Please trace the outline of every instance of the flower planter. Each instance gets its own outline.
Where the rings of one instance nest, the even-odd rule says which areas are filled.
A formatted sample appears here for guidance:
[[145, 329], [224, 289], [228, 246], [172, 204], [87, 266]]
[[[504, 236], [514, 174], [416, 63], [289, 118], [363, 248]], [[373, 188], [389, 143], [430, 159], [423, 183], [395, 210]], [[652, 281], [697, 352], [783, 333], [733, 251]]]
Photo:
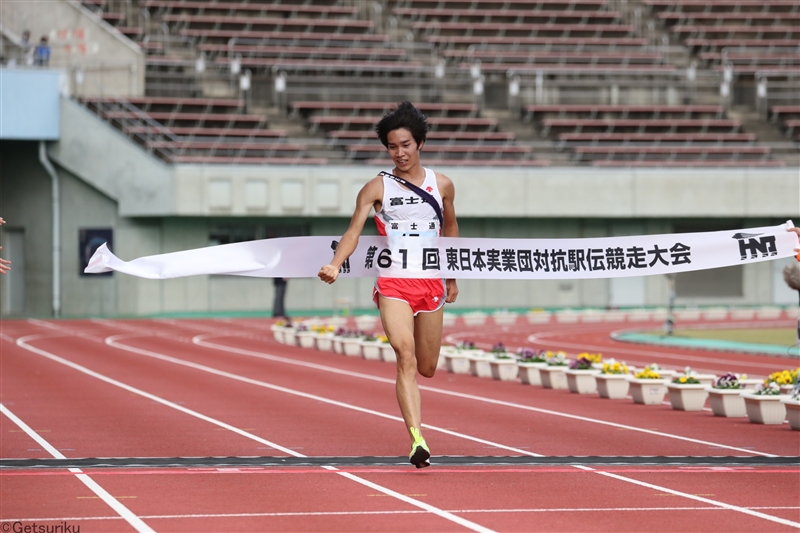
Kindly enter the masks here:
[[449, 352], [444, 354], [445, 363], [447, 371], [456, 374], [470, 374], [470, 357], [463, 352]]
[[342, 345], [343, 338], [338, 336], [334, 336], [332, 342], [333, 346], [333, 350], [334, 352], [339, 354], [343, 354], [343, 343]]
[[285, 326], [283, 333], [283, 340], [284, 344], [293, 346], [297, 346], [297, 341], [296, 330], [291, 327], [286, 328]]
[[517, 379], [519, 371], [516, 359], [501, 359], [495, 358], [489, 362], [493, 379], [504, 381], [512, 381]]
[[780, 386], [780, 390], [782, 395], [790, 395], [793, 390], [795, 385], [793, 384], [788, 384], [786, 385], [782, 385]]
[[492, 314], [492, 318], [495, 324], [499, 326], [511, 326], [515, 324], [518, 316], [516, 313], [508, 312], [500, 312]]
[[530, 385], [541, 386], [542, 383], [541, 378], [540, 369], [547, 366], [547, 362], [528, 362], [530, 363], [518, 362], [518, 372], [522, 383]]
[[525, 315], [527, 320], [529, 324], [548, 324], [550, 321], [551, 313], [542, 311], [543, 312], [529, 312]]
[[344, 355], [354, 357], [362, 355], [361, 346], [361, 337], [352, 337], [348, 338], [342, 338], [342, 347]]
[[690, 384], [668, 383], [667, 388], [672, 408], [676, 410], [691, 411], [701, 411], [709, 394], [706, 390], [707, 384]]
[[697, 374], [693, 376], [703, 385], [709, 387], [714, 386], [717, 380], [717, 376], [713, 374]]
[[370, 315], [363, 315], [355, 317], [355, 321], [357, 329], [366, 332], [372, 331], [379, 318], [378, 316]]
[[283, 330], [286, 329], [282, 326], [277, 325], [273, 325], [269, 328], [272, 330], [273, 334], [274, 340], [280, 343], [283, 343]]
[[565, 372], [568, 368], [567, 366], [548, 365], [540, 369], [541, 380], [543, 388], [560, 389], [567, 389], [568, 385]]
[[391, 344], [387, 343], [382, 343], [380, 348], [381, 354], [381, 359], [386, 362], [393, 363], [397, 363], [396, 354]]
[[470, 357], [470, 372], [473, 376], [485, 378], [492, 378], [492, 372], [490, 362], [492, 358], [490, 356], [483, 354], [485, 355], [474, 355]]
[[316, 349], [324, 351], [333, 351], [333, 341], [334, 337], [333, 333], [329, 333], [316, 333], [315, 337]]
[[629, 381], [630, 386], [629, 390], [634, 402], [638, 404], [651, 405], [661, 404], [667, 392], [666, 384], [668, 380], [664, 379], [643, 379], [631, 378]]
[[594, 369], [587, 369], [583, 370], [579, 369], [569, 369], [565, 371], [568, 388], [572, 393], [585, 394], [594, 394], [597, 390], [597, 383], [595, 377], [600, 372]]
[[485, 313], [479, 312], [472, 313], [466, 313], [462, 315], [462, 319], [466, 326], [473, 327], [478, 326], [482, 326], [486, 323], [487, 316]]
[[601, 398], [617, 399], [621, 399], [626, 397], [628, 393], [630, 385], [628, 378], [628, 374], [604, 374], [602, 373], [595, 376], [597, 387], [597, 392]]
[[442, 356], [441, 352], [437, 360], [436, 370], [445, 370], [446, 368], [446, 361], [443, 355]]
[[300, 347], [305, 348], [314, 348], [315, 344], [315, 335], [313, 331], [305, 330], [307, 331], [300, 331], [296, 332], [296, 339]]
[[755, 389], [757, 385], [763, 383], [763, 379], [750, 378], [745, 379], [740, 379], [739, 381], [744, 389], [751, 391]]
[[381, 348], [382, 342], [377, 340], [371, 341], [361, 340], [361, 346], [362, 354], [365, 359], [372, 360], [381, 360]]
[[781, 403], [785, 405], [786, 413], [786, 417], [789, 423], [789, 426], [794, 430], [800, 430], [800, 400], [794, 400], [790, 398], [782, 398]]
[[770, 425], [782, 424], [786, 416], [786, 405], [780, 401], [786, 396], [778, 395], [758, 395], [746, 392], [742, 394], [745, 404], [747, 416], [751, 423]]
[[747, 416], [745, 404], [742, 394], [742, 389], [719, 389], [708, 386], [709, 401], [712, 411], [715, 416], [730, 417], [743, 417]]

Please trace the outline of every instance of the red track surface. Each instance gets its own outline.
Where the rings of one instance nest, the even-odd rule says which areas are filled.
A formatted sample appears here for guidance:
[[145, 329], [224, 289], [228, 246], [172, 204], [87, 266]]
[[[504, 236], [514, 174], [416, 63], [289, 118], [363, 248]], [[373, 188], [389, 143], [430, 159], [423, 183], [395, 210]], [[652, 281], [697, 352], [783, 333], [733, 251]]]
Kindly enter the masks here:
[[[788, 531], [800, 528], [800, 466], [755, 467], [435, 465], [435, 456], [549, 456], [800, 455], [800, 434], [784, 426], [760, 426], [743, 419], [714, 418], [710, 412], [678, 412], [666, 405], [650, 406], [441, 372], [421, 383], [426, 437], [434, 454], [433, 467], [418, 471], [411, 467], [108, 468], [83, 470], [100, 488], [91, 491], [79, 473], [60, 469], [7, 469], [0, 471], [1, 531], [11, 531], [16, 519], [24, 525], [79, 525], [82, 531], [297, 531]], [[399, 456], [407, 453], [408, 441], [394, 396], [393, 365], [278, 344], [272, 338], [267, 320], [6, 321], [2, 322], [0, 400], [9, 414], [0, 416], [1, 458], [49, 458], [54, 456], [9, 418], [15, 416], [65, 457], [350, 456]], [[638, 366], [651, 363], [718, 373], [733, 371], [758, 376], [793, 365], [790, 359], [637, 346], [610, 340], [609, 332], [624, 325], [523, 325], [515, 327], [453, 328], [445, 332], [450, 340], [466, 338], [487, 346], [502, 340], [505, 345], [600, 352]]]

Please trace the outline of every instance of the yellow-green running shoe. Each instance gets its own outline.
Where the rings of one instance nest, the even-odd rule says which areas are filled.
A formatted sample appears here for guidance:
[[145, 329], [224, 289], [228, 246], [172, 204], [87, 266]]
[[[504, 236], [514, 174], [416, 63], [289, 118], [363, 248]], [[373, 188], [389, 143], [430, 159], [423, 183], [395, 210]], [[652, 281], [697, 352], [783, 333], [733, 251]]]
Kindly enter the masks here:
[[410, 462], [416, 466], [416, 468], [423, 468], [431, 465], [428, 460], [430, 457], [430, 451], [425, 440], [418, 429], [411, 427], [410, 431], [414, 439], [409, 457]]

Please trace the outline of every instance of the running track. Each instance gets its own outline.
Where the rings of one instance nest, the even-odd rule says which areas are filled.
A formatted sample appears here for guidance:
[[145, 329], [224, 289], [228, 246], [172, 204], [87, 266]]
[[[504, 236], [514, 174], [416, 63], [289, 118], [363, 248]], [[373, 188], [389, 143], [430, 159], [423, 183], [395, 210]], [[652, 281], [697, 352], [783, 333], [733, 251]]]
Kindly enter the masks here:
[[[419, 471], [401, 462], [409, 443], [393, 393], [393, 365], [277, 344], [272, 338], [268, 320], [3, 321], [0, 336], [1, 455], [3, 459], [103, 458], [276, 458], [283, 466], [230, 466], [186, 459], [179, 466], [97, 467], [9, 467], [0, 469], [0, 519], [3, 533], [21, 525], [79, 525], [82, 531], [792, 531], [800, 529], [800, 465], [794, 460], [775, 465], [566, 464], [509, 464], [498, 457], [529, 458], [575, 456], [732, 456], [771, 459], [800, 455], [800, 434], [784, 426], [759, 426], [742, 419], [719, 419], [708, 412], [682, 413], [665, 406], [650, 406], [441, 372], [422, 383], [424, 432], [434, 454], [433, 467]], [[667, 366], [719, 373], [732, 371], [761, 376], [796, 363], [788, 359], [709, 352], [677, 351], [619, 343], [607, 336], [621, 325], [601, 324], [466, 328], [460, 324], [445, 331], [447, 340], [471, 339], [486, 347], [500, 340], [507, 345], [598, 352], [638, 366], [656, 361]]]

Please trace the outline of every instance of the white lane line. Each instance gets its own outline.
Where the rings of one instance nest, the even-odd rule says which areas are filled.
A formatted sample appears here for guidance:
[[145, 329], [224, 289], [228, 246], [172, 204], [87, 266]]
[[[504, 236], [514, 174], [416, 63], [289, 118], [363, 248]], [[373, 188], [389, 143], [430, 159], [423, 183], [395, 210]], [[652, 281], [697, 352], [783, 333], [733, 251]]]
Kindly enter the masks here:
[[733, 505], [699, 496], [693, 495], [630, 478], [624, 477], [613, 473], [598, 471], [596, 473], [603, 476], [623, 481], [669, 494], [683, 497], [704, 503], [721, 507], [727, 509], [795, 528], [800, 529], [800, 523], [756, 511], [743, 507]]
[[[654, 490], [678, 496], [683, 496], [689, 499], [697, 499], [694, 495], [682, 492], [652, 484], [641, 482], [637, 480], [619, 475], [606, 472], [598, 471], [592, 468], [582, 465], [575, 465], [575, 467], [586, 471], [590, 471], [598, 474], [605, 475], [621, 481], [630, 483], [641, 486], [645, 486]], [[754, 513], [744, 508], [717, 501], [704, 498], [703, 502], [733, 511], [740, 512], [744, 512], [747, 514], [763, 519], [783, 524], [784, 525], [790, 525], [795, 524], [795, 522], [789, 521], [763, 513]], [[158, 354], [159, 358], [176, 359], [162, 354]], [[530, 452], [522, 451], [521, 452], [527, 455], [534, 455]], [[128, 335], [119, 335], [115, 337], [122, 337], [126, 336], [131, 337]], [[336, 470], [334, 467], [325, 467], [329, 469]], [[800, 528], [800, 523], [797, 523], [796, 527]], [[390, 416], [381, 413], [380, 416]], [[186, 363], [182, 361], [178, 360], [182, 364]], [[755, 453], [751, 451], [747, 451], [747, 453]], [[150, 352], [151, 354], [155, 354], [155, 352]], [[246, 377], [241, 379], [247, 379]], [[361, 411], [361, 408], [357, 409]], [[345, 474], [343, 471], [341, 474]], [[109, 337], [110, 339], [114, 337]]]
[[[418, 385], [421, 390], [487, 403], [582, 421], [609, 426], [615, 428], [644, 433], [655, 436], [668, 438], [716, 448], [727, 449], [753, 455], [773, 457], [777, 455], [683, 436], [576, 415], [469, 394], [456, 392], [423, 385]], [[204, 334], [195, 336], [192, 340], [193, 344], [210, 348], [273, 361], [305, 367], [362, 379], [370, 380], [394, 385], [394, 380], [366, 374], [344, 370], [334, 367], [292, 359], [205, 341], [206, 338], [222, 336], [235, 336], [228, 332], [219, 334]], [[147, 355], [155, 355], [161, 357], [169, 357], [160, 354], [120, 344], [115, 347]], [[121, 325], [123, 329], [130, 331], [134, 330], [145, 336], [149, 335], [146, 329], [131, 326]], [[174, 362], [188, 366], [196, 365], [180, 359], [170, 358], [170, 362]], [[115, 339], [124, 338], [133, 338], [134, 336], [117, 335], [109, 338]], [[426, 425], [426, 427], [447, 433], [447, 430]], [[111, 326], [114, 322], [103, 320], [102, 322]], [[69, 331], [60, 328], [59, 331]], [[525, 451], [524, 455], [531, 455]], [[237, 376], [232, 379], [242, 378]], [[223, 372], [214, 369], [215, 372]]]
[[[426, 514], [424, 510], [390, 510], [385, 511], [331, 511], [309, 512], [274, 512], [252, 513], [220, 513], [198, 514], [146, 515], [141, 515], [142, 519], [177, 519], [232, 518], [285, 517], [345, 516], [394, 515], [405, 515]], [[496, 514], [521, 513], [549, 513], [594, 512], [604, 513], [617, 512], [651, 512], [724, 511], [728, 510], [717, 506], [698, 506], [694, 507], [644, 507], [600, 508], [521, 508], [499, 509], [461, 509], [447, 510], [452, 513], [467, 514], [491, 513]], [[0, 522], [50, 522], [54, 521], [65, 522], [98, 520], [120, 520], [119, 516], [95, 516], [91, 517], [26, 518], [1, 518]], [[753, 510], [800, 510], [799, 506], [751, 506], [743, 508]]]
[[[319, 402], [328, 404], [379, 417], [394, 421], [404, 422], [401, 417], [312, 394], [231, 373], [214, 368], [159, 353], [122, 344], [118, 340], [125, 338], [142, 337], [141, 333], [110, 336], [106, 340], [106, 344], [116, 348], [190, 368], [253, 385]], [[426, 429], [468, 440], [481, 444], [506, 450], [524, 455], [536, 457], [542, 457], [542, 455], [494, 442], [428, 424], [422, 424]]]
[[[741, 512], [755, 517], [789, 526], [800, 528], [800, 524], [764, 513], [753, 511], [737, 506], [701, 497], [629, 478], [619, 475], [600, 471], [584, 465], [572, 465], [576, 468], [602, 475], [669, 494], [681, 496], [732, 511]], [[215, 374], [224, 375], [242, 381], [257, 382], [253, 380], [201, 365], [190, 363], [174, 358], [146, 350], [141, 350], [137, 348], [133, 348], [136, 353], [147, 352], [143, 354], [201, 370], [210, 371]], [[313, 397], [318, 400], [363, 412], [371, 411], [359, 407], [293, 390], [266, 384], [269, 388], [277, 390], [284, 390], [289, 393], [305, 397]], [[107, 343], [112, 346], [117, 346], [123, 349], [131, 348], [113, 341], [114, 338], [130, 338], [135, 334], [125, 334], [107, 338]], [[394, 497], [399, 497], [405, 501], [405, 496], [386, 488], [388, 494]], [[371, 482], [364, 480], [364, 485], [375, 488]], [[341, 472], [340, 474], [349, 478], [352, 474]], [[379, 416], [389, 417], [383, 413], [373, 412]], [[526, 456], [535, 454], [525, 451]], [[449, 432], [455, 436], [460, 436], [454, 432]], [[332, 467], [324, 467], [333, 470], [337, 470]], [[429, 428], [428, 424], [423, 424], [424, 427]], [[749, 453], [755, 452], [740, 449]], [[504, 450], [509, 448], [503, 446]], [[393, 417], [399, 421], [398, 417]]]
[[[27, 342], [45, 337], [41, 335], [30, 335], [17, 340], [18, 346], [95, 378], [128, 391], [223, 428], [293, 456], [300, 457], [307, 457], [299, 453], [213, 418], [179, 405], [96, 372], [46, 351], [27, 344]], [[341, 472], [332, 467], [324, 467], [335, 472], [341, 476], [384, 493], [405, 502], [474, 531], [481, 533], [494, 533], [492, 530], [451, 513], [447, 512], [423, 502], [400, 494], [396, 492], [353, 475], [347, 472]], [[153, 530], [141, 522], [147, 528], [138, 531], [149, 532]], [[86, 475], [87, 481], [93, 482]]]
[[[737, 451], [752, 455], [758, 455], [772, 457], [777, 455], [722, 444], [643, 428], [565, 413], [486, 397], [446, 390], [424, 385], [419, 385], [420, 390], [466, 399], [534, 412], [556, 416], [628, 430], [698, 444]], [[193, 343], [204, 347], [300, 366], [311, 368], [348, 376], [382, 382], [394, 385], [394, 380], [340, 369], [334, 367], [301, 361], [250, 350], [231, 347], [221, 344], [209, 342], [203, 339], [218, 336], [218, 334], [204, 334], [193, 337]]]
[[[115, 498], [109, 494], [106, 490], [81, 470], [77, 468], [69, 468], [68, 470], [72, 473], [88, 488], [117, 513], [137, 531], [143, 533], [150, 533], [155, 531], [141, 519]], [[32, 439], [55, 458], [60, 459], [67, 459], [64, 455], [43, 438], [23, 421], [13, 413], [4, 405], [0, 402], [0, 412], [15, 424]]]

